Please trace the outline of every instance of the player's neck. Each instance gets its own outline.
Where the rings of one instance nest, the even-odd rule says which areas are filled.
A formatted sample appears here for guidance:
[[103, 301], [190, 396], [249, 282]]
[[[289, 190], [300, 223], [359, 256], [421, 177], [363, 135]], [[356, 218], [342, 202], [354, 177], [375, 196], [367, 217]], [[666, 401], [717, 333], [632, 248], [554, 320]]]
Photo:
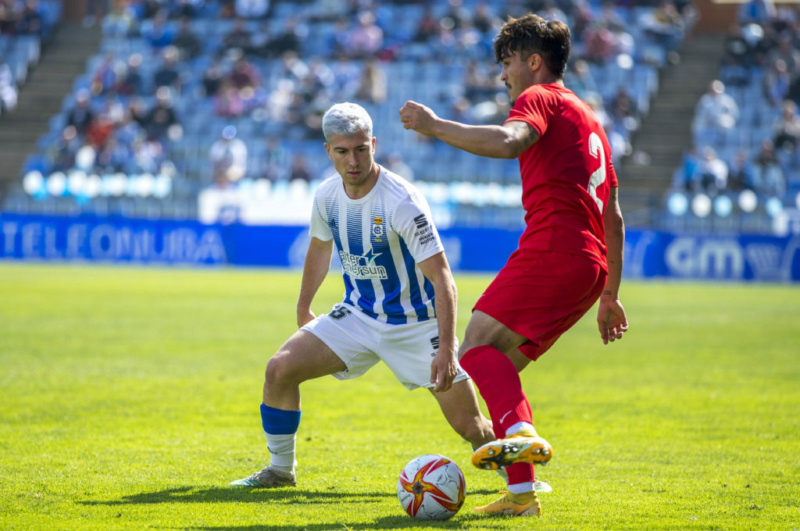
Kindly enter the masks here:
[[380, 167], [375, 163], [367, 178], [364, 182], [357, 185], [349, 184], [345, 181], [343, 183], [346, 195], [351, 199], [356, 200], [365, 197], [373, 189], [377, 182], [380, 174]]

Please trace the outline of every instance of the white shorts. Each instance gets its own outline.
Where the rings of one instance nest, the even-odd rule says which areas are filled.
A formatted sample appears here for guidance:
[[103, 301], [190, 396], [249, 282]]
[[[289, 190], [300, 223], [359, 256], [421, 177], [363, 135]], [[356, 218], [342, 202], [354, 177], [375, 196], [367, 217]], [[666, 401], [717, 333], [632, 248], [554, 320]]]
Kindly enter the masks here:
[[[435, 387], [430, 382], [430, 364], [438, 351], [439, 343], [438, 323], [435, 319], [405, 324], [386, 324], [364, 315], [361, 311], [350, 305], [341, 303], [334, 305], [330, 313], [321, 315], [301, 328], [312, 333], [325, 343], [347, 366], [346, 370], [333, 374], [338, 380], [360, 377], [381, 360], [385, 363], [401, 383], [409, 389]], [[466, 372], [459, 366], [454, 383], [468, 378]]]

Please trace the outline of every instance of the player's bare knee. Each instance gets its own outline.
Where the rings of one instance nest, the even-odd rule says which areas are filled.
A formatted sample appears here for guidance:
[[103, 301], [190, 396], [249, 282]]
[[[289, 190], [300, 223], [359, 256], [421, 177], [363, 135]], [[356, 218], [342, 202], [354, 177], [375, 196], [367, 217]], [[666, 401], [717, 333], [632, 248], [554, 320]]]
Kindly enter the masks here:
[[265, 377], [266, 386], [273, 387], [278, 385], [293, 384], [298, 384], [303, 381], [302, 376], [293, 362], [291, 356], [286, 355], [286, 353], [279, 351], [276, 355], [271, 358], [268, 363], [266, 368]]

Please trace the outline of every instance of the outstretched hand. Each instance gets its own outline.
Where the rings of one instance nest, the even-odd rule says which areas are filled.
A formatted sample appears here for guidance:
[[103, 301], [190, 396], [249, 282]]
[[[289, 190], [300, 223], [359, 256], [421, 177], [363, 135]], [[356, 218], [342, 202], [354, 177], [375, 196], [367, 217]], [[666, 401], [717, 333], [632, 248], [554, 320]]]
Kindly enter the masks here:
[[606, 344], [622, 338], [623, 334], [628, 328], [628, 324], [624, 308], [619, 300], [613, 297], [605, 295], [601, 297], [598, 309], [597, 321], [600, 334], [604, 344]]
[[431, 109], [421, 104], [411, 101], [407, 101], [405, 105], [401, 108], [399, 112], [404, 128], [413, 130], [426, 136], [433, 136], [433, 127], [438, 117]]

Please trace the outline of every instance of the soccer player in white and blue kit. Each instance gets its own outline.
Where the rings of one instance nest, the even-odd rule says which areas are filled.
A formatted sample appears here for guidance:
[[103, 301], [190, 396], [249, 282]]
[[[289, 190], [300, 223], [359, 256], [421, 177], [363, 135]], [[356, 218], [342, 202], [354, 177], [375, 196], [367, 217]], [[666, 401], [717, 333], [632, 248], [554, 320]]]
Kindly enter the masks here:
[[[252, 476], [230, 483], [235, 487], [273, 488], [296, 485], [295, 466], [296, 435], [300, 421], [300, 382], [328, 375], [343, 379], [359, 377], [381, 360], [409, 390], [421, 387], [431, 389], [450, 425], [475, 448], [494, 439], [491, 423], [480, 413], [474, 387], [456, 359], [456, 289], [442, 245], [425, 198], [408, 182], [374, 162], [375, 139], [372, 135], [372, 122], [366, 110], [353, 103], [340, 103], [330, 108], [323, 118], [324, 146], [338, 174], [324, 181], [316, 192], [310, 230], [311, 239], [306, 257], [297, 309], [298, 331], [283, 344], [267, 365], [261, 410], [262, 423], [271, 456], [270, 465]], [[343, 302], [335, 305], [329, 313], [316, 317], [309, 306], [329, 271], [334, 246], [341, 259], [345, 290]]]

